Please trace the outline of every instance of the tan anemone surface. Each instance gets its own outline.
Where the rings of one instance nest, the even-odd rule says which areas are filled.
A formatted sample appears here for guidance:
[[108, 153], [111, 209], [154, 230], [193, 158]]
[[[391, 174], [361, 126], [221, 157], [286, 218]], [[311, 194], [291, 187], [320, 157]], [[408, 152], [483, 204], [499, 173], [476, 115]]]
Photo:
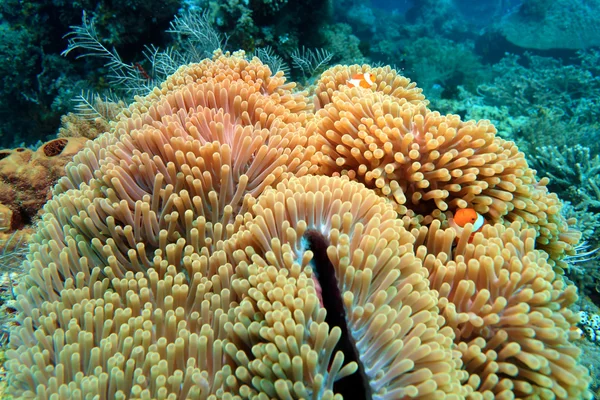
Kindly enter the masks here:
[[[292, 86], [257, 60], [217, 53], [214, 59], [182, 68], [161, 87], [127, 108], [108, 132], [89, 142], [67, 167], [67, 174], [56, 186], [32, 241], [26, 265], [27, 273], [17, 288], [18, 324], [11, 332], [8, 368], [11, 394], [16, 398], [65, 399], [351, 399], [454, 399], [512, 395], [527, 398], [590, 398], [586, 369], [578, 364], [578, 353], [565, 339], [574, 340], [572, 313], [565, 308], [575, 300], [574, 289], [551, 271], [541, 238], [565, 253], [556, 237], [569, 231], [539, 221], [560, 209], [560, 202], [549, 203], [544, 183], [536, 181], [513, 143], [497, 141], [490, 123], [461, 122], [456, 116], [442, 116], [426, 109], [420, 91], [402, 77], [392, 76], [397, 88], [378, 82], [383, 91], [348, 90], [343, 84], [331, 92], [332, 102], [313, 116], [303, 93], [292, 92]], [[454, 249], [452, 231], [440, 229], [443, 209], [468, 204], [494, 217], [498, 214], [511, 227], [488, 226], [468, 245], [468, 229]], [[403, 217], [411, 215], [430, 215], [431, 228]], [[468, 278], [444, 270], [466, 268]], [[405, 91], [417, 97], [399, 100]], [[442, 178], [459, 179], [454, 186]], [[563, 380], [578, 376], [570, 385]]]
[[[190, 83], [219, 83], [225, 81], [237, 81], [270, 98], [273, 102], [282, 105], [293, 113], [300, 114], [310, 111], [312, 107], [307, 98], [305, 92], [298, 92], [291, 90], [296, 87], [296, 83], [291, 81], [287, 82], [283, 71], [272, 71], [256, 57], [248, 60], [243, 51], [224, 54], [218, 49], [213, 58], [204, 60], [198, 63], [183, 65], [156, 88], [145, 99], [138, 99], [133, 108], [134, 109], [146, 106], [162, 95], [175, 91]], [[124, 117], [130, 117], [125, 112]]]
[[[232, 254], [236, 264], [253, 262], [267, 268], [274, 264], [280, 275], [287, 276], [294, 260], [303, 258], [302, 266], [311, 265], [323, 285], [323, 275], [333, 271], [338, 283], [337, 287], [322, 287], [324, 293], [338, 290], [346, 315], [348, 334], [356, 347], [366, 380], [370, 383], [371, 398], [392, 399], [415, 398], [457, 398], [461, 394], [460, 375], [456, 368], [460, 364], [451, 348], [452, 334], [438, 314], [436, 292], [429, 290], [425, 270], [414, 254], [412, 243], [415, 239], [404, 228], [390, 204], [362, 185], [343, 178], [306, 176], [285, 181], [266, 191], [252, 208], [253, 219], [226, 244], [226, 252]], [[268, 313], [273, 307], [269, 293], [256, 294], [256, 307], [248, 312]], [[284, 290], [277, 299], [288, 307], [297, 301]], [[252, 281], [257, 272], [249, 269], [242, 275]], [[326, 303], [328, 313], [340, 312]], [[365, 398], [364, 393], [354, 392], [356, 398]], [[269, 334], [274, 344], [278, 338]], [[251, 324], [244, 329], [253, 332]], [[287, 290], [293, 290], [295, 286], [290, 284]], [[258, 343], [259, 348], [269, 345]], [[280, 355], [285, 351], [278, 346]]]
[[316, 83], [314, 90], [314, 102], [317, 110], [322, 108], [331, 103], [333, 96], [342, 91], [350, 89], [347, 83], [355, 74], [371, 73], [374, 84], [371, 90], [394, 97], [396, 102], [402, 104], [406, 102], [413, 104], [421, 104], [426, 105], [429, 103], [422, 93], [422, 89], [416, 86], [416, 83], [401, 75], [394, 69], [388, 66], [378, 67], [373, 67], [366, 65], [361, 66], [356, 64], [348, 66], [344, 65], [333, 66], [324, 72]]
[[[153, 101], [148, 108], [135, 107], [131, 117], [116, 124], [115, 129], [90, 143], [69, 165], [67, 175], [57, 185], [54, 198], [46, 205], [44, 217], [32, 248], [28, 275], [21, 284], [19, 301], [24, 312], [19, 333], [12, 334], [14, 347], [31, 350], [14, 352], [15, 395], [48, 397], [55, 392], [72, 399], [99, 392], [108, 398], [163, 398], [165, 391], [200, 397], [225, 390], [215, 376], [231, 376], [230, 364], [215, 354], [215, 364], [206, 364], [207, 345], [219, 353], [227, 311], [234, 306], [228, 290], [233, 266], [208, 266], [207, 257], [244, 222], [243, 203], [247, 196], [258, 196], [265, 187], [293, 174], [300, 176], [315, 170], [311, 160], [315, 149], [308, 144], [309, 133], [299, 122], [285, 123], [287, 113], [268, 96], [256, 95], [252, 86], [226, 80], [220, 82], [190, 83]], [[19, 363], [29, 364], [33, 369], [25, 373]], [[218, 333], [205, 333], [212, 326]], [[184, 329], [182, 320], [190, 324]], [[188, 360], [198, 360], [193, 366]]]
[[571, 230], [564, 217], [560, 215], [561, 203], [555, 194], [549, 193], [546, 187], [547, 179], [539, 181], [515, 143], [496, 136], [496, 128], [488, 121], [462, 121], [458, 115], [444, 115], [428, 109], [424, 104], [401, 102], [394, 96], [363, 88], [346, 88], [335, 93], [328, 105], [317, 113], [318, 150], [322, 151], [321, 173], [328, 175], [346, 175], [376, 189], [396, 203], [400, 215], [419, 215], [413, 223], [429, 224], [434, 219], [445, 219], [444, 212], [472, 206], [490, 222], [521, 221], [536, 229], [539, 234], [537, 241], [551, 255], [553, 262], [558, 262], [567, 254], [571, 253], [580, 235]]
[[587, 389], [591, 380], [585, 368], [577, 363], [581, 350], [572, 343], [580, 337], [580, 329], [571, 329], [580, 319], [569, 307], [577, 301], [576, 286], [565, 284], [548, 263], [547, 253], [535, 249], [535, 229], [523, 229], [518, 221], [507, 227], [499, 224], [487, 226], [470, 241], [472, 224], [465, 230], [454, 247], [455, 231], [451, 229], [441, 230], [439, 221], [435, 221], [429, 229], [414, 230], [418, 255], [428, 270], [432, 289], [438, 290], [440, 294], [439, 306], [448, 326], [454, 330], [457, 348], [462, 354], [463, 368], [471, 374], [466, 385], [476, 390], [470, 397], [489, 399], [542, 398], [574, 399], [589, 396]]

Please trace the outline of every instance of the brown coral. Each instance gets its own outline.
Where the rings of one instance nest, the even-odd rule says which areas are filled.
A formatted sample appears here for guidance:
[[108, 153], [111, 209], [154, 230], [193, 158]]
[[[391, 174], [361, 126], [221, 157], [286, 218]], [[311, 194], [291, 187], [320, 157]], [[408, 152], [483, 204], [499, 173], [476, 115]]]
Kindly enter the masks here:
[[65, 172], [64, 167], [82, 147], [87, 140], [80, 138], [65, 138], [52, 140], [41, 145], [39, 149], [35, 151], [30, 149], [20, 148], [12, 150], [3, 150], [0, 154], [0, 204], [10, 209], [10, 225], [5, 225], [3, 230], [11, 232], [30, 224], [40, 211], [50, 196], [50, 189]]

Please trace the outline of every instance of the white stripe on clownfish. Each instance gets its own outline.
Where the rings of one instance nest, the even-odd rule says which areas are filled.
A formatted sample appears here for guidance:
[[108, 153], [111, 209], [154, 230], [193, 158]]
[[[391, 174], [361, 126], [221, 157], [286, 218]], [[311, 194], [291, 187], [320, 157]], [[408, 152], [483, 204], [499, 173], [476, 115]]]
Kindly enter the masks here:
[[487, 222], [483, 216], [471, 208], [466, 208], [464, 209], [458, 209], [455, 213], [453, 217], [449, 219], [449, 223], [450, 227], [454, 230], [456, 234], [456, 238], [459, 238], [461, 236], [465, 226], [469, 223], [473, 225], [472, 232], [469, 238], [469, 243], [471, 243], [475, 234], [476, 233], [481, 231]]
[[351, 79], [347, 80], [346, 85], [352, 88], [357, 87], [367, 88], [365, 89], [371, 88], [374, 83], [374, 75], [368, 72], [362, 73], [354, 74]]

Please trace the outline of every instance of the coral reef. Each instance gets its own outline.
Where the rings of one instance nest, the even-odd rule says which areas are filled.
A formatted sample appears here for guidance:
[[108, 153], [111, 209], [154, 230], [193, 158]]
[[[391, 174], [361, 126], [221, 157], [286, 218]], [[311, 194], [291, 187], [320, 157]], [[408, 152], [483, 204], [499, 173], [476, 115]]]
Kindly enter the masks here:
[[[565, 256], [574, 237], [560, 213], [561, 204], [535, 176], [514, 144], [498, 138], [489, 122], [462, 122], [459, 117], [430, 111], [420, 89], [388, 67], [371, 69], [367, 66], [336, 67], [324, 73], [310, 98], [256, 59], [247, 61], [242, 52], [184, 66], [146, 97], [140, 98], [117, 117], [111, 131], [99, 136], [76, 155], [53, 192], [31, 243], [26, 266], [28, 272], [16, 289], [17, 325], [11, 331], [9, 357], [10, 394], [22, 398], [105, 396], [109, 398], [307, 398], [340, 399], [360, 395], [394, 399], [490, 397], [590, 398], [588, 372], [578, 362], [579, 351], [571, 342], [579, 337], [576, 314], [566, 308], [577, 299], [575, 287], [566, 284], [550, 263]], [[443, 229], [446, 208], [476, 206], [492, 222], [469, 243], [470, 223], [458, 240], [452, 229]], [[344, 78], [358, 71], [372, 71], [375, 81], [372, 89], [348, 88]]]
[[19, 148], [12, 150], [0, 150], [0, 217], [1, 225], [0, 232], [12, 232], [31, 224], [51, 195], [51, 188], [60, 177], [64, 176], [65, 166], [84, 145], [87, 139], [83, 138], [58, 138], [42, 144], [36, 151], [24, 148]]
[[562, 198], [571, 202], [579, 209], [600, 213], [600, 155], [592, 156], [589, 148], [577, 144], [571, 147], [544, 146], [537, 148], [535, 152], [530, 155], [530, 164], [543, 176], [550, 177], [549, 187], [555, 192], [560, 193]]
[[531, 49], [582, 49], [600, 45], [600, 38], [597, 31], [599, 20], [600, 0], [586, 0], [584, 4], [578, 1], [570, 0], [526, 0], [517, 12], [509, 14], [498, 25], [503, 34], [509, 41], [518, 46]]
[[408, 23], [405, 29], [408, 31], [411, 38], [424, 37], [439, 35], [447, 37], [460, 36], [468, 32], [471, 28], [460, 16], [456, 11], [453, 0], [423, 0], [413, 2], [413, 6], [407, 12], [405, 18]]
[[598, 177], [600, 170], [600, 159], [598, 155], [592, 157], [590, 149], [577, 144], [571, 147], [544, 146], [536, 148], [529, 156], [530, 164], [542, 176], [546, 176], [550, 178], [549, 188], [558, 194], [563, 199], [568, 201], [567, 205], [563, 210], [563, 216], [575, 221], [575, 228], [582, 232], [582, 244], [576, 248], [577, 252], [572, 256], [567, 258], [569, 277], [580, 288], [581, 292], [596, 295], [600, 292], [600, 273], [598, 269], [600, 264], [598, 249], [600, 245], [600, 181]]
[[480, 85], [477, 91], [486, 98], [488, 104], [500, 106], [505, 105], [509, 106], [512, 115], [530, 115], [540, 108], [545, 108], [554, 112], [561, 118], [575, 118], [579, 124], [597, 122], [598, 114], [597, 104], [600, 99], [600, 82], [597, 78], [599, 68], [595, 63], [598, 56], [593, 52], [580, 52], [578, 57], [581, 65], [564, 65], [560, 60], [549, 57], [537, 56], [527, 53], [522, 57], [514, 55], [507, 55], [497, 64], [492, 67], [496, 77], [492, 83]]
[[[457, 86], [457, 92], [453, 98], [439, 98], [432, 101], [433, 107], [443, 113], [451, 113], [460, 115], [463, 120], [480, 120], [485, 119], [490, 120], [497, 130], [497, 135], [508, 140], [515, 140], [518, 144], [520, 148], [523, 148], [519, 142], [519, 137], [520, 133], [528, 129], [529, 125], [533, 125], [534, 121], [529, 116], [512, 116], [508, 105], [495, 106], [487, 104], [483, 96], [476, 95], [461, 86]], [[537, 118], [534, 122], [541, 122]], [[529, 147], [526, 142], [524, 147]]]
[[250, 51], [269, 46], [288, 61], [293, 51], [304, 46], [308, 48], [320, 47], [326, 44], [321, 36], [320, 32], [331, 21], [332, 11], [331, 1], [310, 0], [306, 1], [290, 0], [256, 0], [246, 1], [230, 0], [222, 1], [204, 0], [199, 4], [210, 12], [211, 18], [219, 29], [229, 34], [229, 42], [233, 48], [238, 48]]
[[473, 44], [465, 41], [459, 43], [443, 38], [435, 38], [421, 37], [407, 44], [404, 48], [405, 55], [403, 59], [407, 66], [406, 73], [413, 80], [424, 89], [426, 95], [431, 99], [431, 92], [435, 85], [440, 85], [445, 90], [455, 90], [456, 86], [461, 85], [468, 90], [474, 91], [483, 76], [483, 66], [473, 50]]
[[[71, 98], [84, 87], [90, 86], [82, 80], [100, 76], [101, 63], [91, 61], [76, 64], [60, 56], [65, 44], [63, 37], [72, 25], [76, 25], [81, 20], [82, 12], [88, 10], [107, 46], [127, 47], [128, 52], [123, 54], [127, 58], [134, 54], [140, 54], [149, 40], [157, 44], [162, 42], [161, 32], [167, 28], [170, 20], [181, 5], [179, 0], [153, 1], [128, 0], [114, 3], [110, 1], [80, 1], [76, 2], [52, 1], [28, 1], [8, 0], [0, 3], [0, 12], [2, 19], [0, 26], [0, 35], [3, 39], [0, 45], [0, 72], [4, 78], [0, 100], [0, 107], [4, 112], [0, 128], [0, 147], [15, 147], [24, 141], [29, 144], [45, 139], [54, 134], [60, 122], [60, 117], [71, 108]], [[102, 87], [101, 83], [94, 87], [98, 89]]]
[[491, 81], [482, 83], [476, 89], [476, 94], [464, 87], [459, 88], [458, 93], [454, 97], [435, 100], [435, 106], [447, 112], [458, 113], [468, 118], [483, 118], [492, 120], [502, 137], [516, 141], [520, 148], [527, 153], [535, 152], [535, 147], [554, 145], [571, 147], [580, 144], [589, 147], [593, 156], [600, 151], [600, 141], [589, 139], [599, 137], [600, 127], [598, 123], [598, 105], [600, 101], [600, 86], [598, 62], [600, 54], [597, 50], [578, 51], [568, 63], [556, 58], [538, 56], [526, 53], [522, 56], [507, 54], [497, 63], [492, 66], [493, 75], [497, 77]]

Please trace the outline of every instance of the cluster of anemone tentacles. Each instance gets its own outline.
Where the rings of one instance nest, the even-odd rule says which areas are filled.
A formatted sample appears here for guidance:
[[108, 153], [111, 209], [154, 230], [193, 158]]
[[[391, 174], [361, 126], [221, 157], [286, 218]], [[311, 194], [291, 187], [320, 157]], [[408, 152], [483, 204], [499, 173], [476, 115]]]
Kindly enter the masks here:
[[[182, 67], [159, 87], [124, 111], [111, 128], [76, 155], [47, 205], [25, 265], [29, 270], [17, 288], [19, 325], [11, 333], [8, 367], [11, 393], [19, 398], [182, 399], [336, 399], [587, 398], [590, 379], [586, 369], [578, 364], [576, 317], [568, 308], [578, 296], [556, 271], [578, 238], [560, 214], [560, 203], [537, 178], [513, 143], [497, 138], [490, 122], [467, 122], [429, 110], [420, 89], [388, 67], [338, 66], [324, 72], [310, 96], [258, 61], [236, 52]], [[459, 238], [447, 225], [447, 214], [460, 207], [472, 207], [486, 216], [490, 224], [472, 238], [469, 224]], [[375, 85], [369, 89], [346, 87], [348, 77], [366, 70], [374, 75]]]

